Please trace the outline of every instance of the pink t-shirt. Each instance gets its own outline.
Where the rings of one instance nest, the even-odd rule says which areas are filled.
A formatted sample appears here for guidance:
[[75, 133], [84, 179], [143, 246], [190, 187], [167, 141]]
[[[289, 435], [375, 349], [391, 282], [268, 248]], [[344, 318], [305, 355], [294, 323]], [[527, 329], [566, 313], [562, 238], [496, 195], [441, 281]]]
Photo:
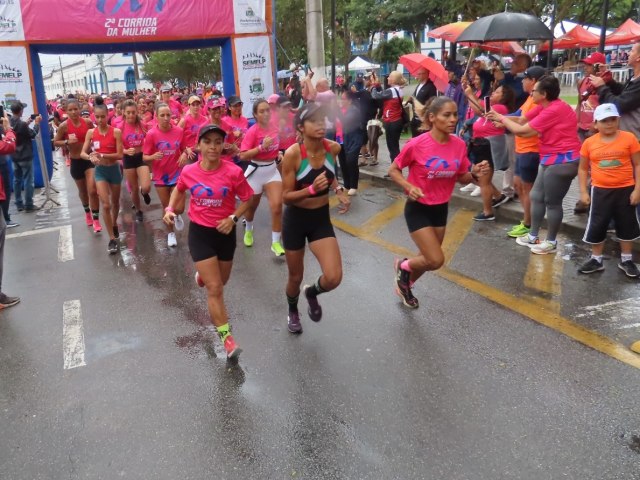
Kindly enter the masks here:
[[178, 101], [174, 99], [170, 99], [168, 105], [171, 111], [173, 120], [174, 119], [179, 120], [183, 111], [183, 105]]
[[225, 143], [234, 144], [240, 148], [245, 135], [249, 128], [248, 123], [248, 119], [242, 116], [235, 118], [231, 116], [224, 116], [222, 120], [225, 125], [224, 129], [228, 131], [227, 137], [225, 139]]
[[269, 148], [255, 156], [252, 160], [263, 161], [269, 161], [277, 158], [279, 149], [279, 137], [277, 129], [276, 130], [271, 123], [267, 129], [263, 129], [259, 124], [255, 124], [247, 130], [247, 131], [241, 145], [241, 151], [245, 151], [250, 150], [262, 145], [264, 138], [268, 136], [273, 140]]
[[422, 189], [424, 196], [418, 199], [418, 202], [428, 205], [446, 204], [450, 200], [457, 178], [469, 171], [470, 165], [467, 155], [466, 143], [456, 136], [451, 135], [448, 142], [444, 145], [437, 142], [433, 139], [430, 132], [414, 138], [407, 142], [394, 162], [400, 169], [409, 168], [409, 173], [407, 180], [413, 185]]
[[525, 114], [530, 126], [539, 133], [540, 165], [549, 165], [567, 163], [579, 161], [581, 144], [577, 134], [577, 117], [574, 109], [565, 102], [559, 99], [551, 102], [547, 107], [537, 106]]
[[123, 145], [124, 149], [142, 147], [145, 137], [145, 133], [139, 125], [132, 125], [126, 122], [122, 126], [122, 135]]
[[219, 221], [233, 214], [236, 207], [236, 196], [243, 202], [251, 198], [254, 192], [246, 180], [242, 169], [230, 162], [220, 162], [219, 168], [209, 171], [202, 169], [200, 161], [183, 167], [176, 188], [181, 192], [190, 191], [190, 203], [188, 215], [191, 221], [199, 225], [214, 228], [218, 226]]
[[181, 168], [179, 167], [178, 162], [180, 156], [185, 147], [183, 140], [184, 137], [182, 129], [176, 126], [172, 126], [170, 130], [166, 132], [162, 131], [156, 127], [151, 129], [147, 134], [144, 140], [143, 151], [143, 155], [152, 155], [158, 152], [162, 152], [164, 157], [160, 160], [153, 160], [152, 165], [153, 179], [155, 184], [161, 186], [171, 186], [175, 185], [179, 177]]
[[293, 127], [293, 122], [295, 115], [293, 112], [288, 112], [286, 119], [281, 119], [279, 115], [276, 115], [276, 120], [274, 123], [279, 133], [278, 133], [280, 141], [279, 149], [284, 151], [296, 142], [296, 133]]
[[124, 118], [121, 114], [120, 116], [114, 116], [112, 119], [110, 124], [115, 128], [122, 129], [122, 127], [125, 122]]
[[[484, 118], [480, 117], [474, 122], [473, 127], [473, 137], [485, 138], [487, 137], [501, 135], [505, 133], [505, 127], [500, 128], [495, 126], [492, 122]], [[501, 104], [492, 105], [492, 109], [498, 113], [503, 115], [507, 115], [509, 113], [507, 107]]]
[[192, 148], [196, 145], [199, 131], [202, 126], [210, 123], [208, 117], [200, 114], [196, 119], [189, 113], [184, 117], [184, 141], [186, 146]]

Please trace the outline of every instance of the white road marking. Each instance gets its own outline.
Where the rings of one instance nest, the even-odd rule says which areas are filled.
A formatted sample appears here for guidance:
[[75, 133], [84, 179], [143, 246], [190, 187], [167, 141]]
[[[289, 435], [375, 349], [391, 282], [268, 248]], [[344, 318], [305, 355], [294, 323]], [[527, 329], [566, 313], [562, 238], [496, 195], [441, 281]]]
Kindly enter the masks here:
[[575, 318], [582, 318], [588, 321], [593, 321], [610, 328], [623, 329], [631, 329], [639, 327], [640, 323], [637, 323], [637, 319], [640, 318], [640, 297], [633, 297], [625, 299], [611, 301], [597, 305], [586, 306], [581, 309], [583, 313], [577, 314]]
[[74, 259], [74, 250], [72, 234], [72, 225], [67, 225], [60, 228], [60, 231], [58, 243], [58, 262], [64, 262], [69, 261]]
[[35, 235], [40, 234], [53, 232], [61, 230], [65, 226], [57, 226], [55, 227], [50, 227], [32, 230], [27, 231], [18, 233], [10, 234], [6, 235], [6, 239], [18, 238], [22, 237]]
[[81, 305], [79, 300], [70, 300], [63, 303], [63, 349], [64, 369], [70, 369], [86, 365], [85, 360], [85, 348], [83, 328], [83, 323], [81, 313]]

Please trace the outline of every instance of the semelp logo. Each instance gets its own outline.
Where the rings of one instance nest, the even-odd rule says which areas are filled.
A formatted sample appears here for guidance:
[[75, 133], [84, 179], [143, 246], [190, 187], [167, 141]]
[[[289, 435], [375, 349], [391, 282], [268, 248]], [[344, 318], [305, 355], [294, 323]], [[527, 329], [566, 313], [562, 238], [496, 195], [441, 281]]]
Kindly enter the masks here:
[[4, 64], [0, 64], [0, 83], [21, 83], [23, 80], [23, 74], [21, 69]]
[[243, 70], [260, 69], [265, 68], [266, 64], [266, 57], [259, 53], [254, 52], [250, 52], [243, 55], [242, 60], [242, 64]]
[[13, 19], [5, 17], [6, 16], [0, 16], [0, 33], [13, 33], [17, 32], [17, 24]]

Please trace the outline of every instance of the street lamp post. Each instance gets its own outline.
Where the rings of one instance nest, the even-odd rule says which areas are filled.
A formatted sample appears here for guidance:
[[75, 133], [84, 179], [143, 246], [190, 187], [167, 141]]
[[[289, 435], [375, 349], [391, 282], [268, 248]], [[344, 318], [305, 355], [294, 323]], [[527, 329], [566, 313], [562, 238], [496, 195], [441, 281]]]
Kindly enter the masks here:
[[600, 39], [598, 51], [604, 54], [605, 46], [605, 39], [606, 35], [607, 25], [609, 6], [609, 0], [604, 0], [603, 4], [602, 21], [602, 25], [600, 35]]

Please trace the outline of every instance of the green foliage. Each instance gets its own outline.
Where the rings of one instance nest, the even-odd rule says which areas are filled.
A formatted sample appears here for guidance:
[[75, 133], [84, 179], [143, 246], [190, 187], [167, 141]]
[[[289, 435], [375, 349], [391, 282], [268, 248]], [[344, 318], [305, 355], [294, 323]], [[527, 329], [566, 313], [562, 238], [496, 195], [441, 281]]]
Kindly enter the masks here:
[[275, 30], [277, 41], [277, 67], [279, 70], [284, 69], [288, 69], [291, 62], [302, 64], [307, 63], [306, 11], [305, 0], [276, 0], [275, 5], [276, 9], [275, 26]]
[[149, 54], [148, 59], [144, 67], [144, 77], [153, 82], [169, 82], [175, 86], [179, 81], [189, 85], [199, 82], [209, 82], [220, 77], [220, 48], [208, 48], [206, 49], [197, 49], [174, 51], [153, 52]]
[[415, 47], [414, 43], [411, 39], [396, 37], [388, 41], [381, 42], [373, 51], [373, 59], [380, 63], [389, 63], [393, 70], [395, 69], [399, 57], [405, 54], [415, 52]]

